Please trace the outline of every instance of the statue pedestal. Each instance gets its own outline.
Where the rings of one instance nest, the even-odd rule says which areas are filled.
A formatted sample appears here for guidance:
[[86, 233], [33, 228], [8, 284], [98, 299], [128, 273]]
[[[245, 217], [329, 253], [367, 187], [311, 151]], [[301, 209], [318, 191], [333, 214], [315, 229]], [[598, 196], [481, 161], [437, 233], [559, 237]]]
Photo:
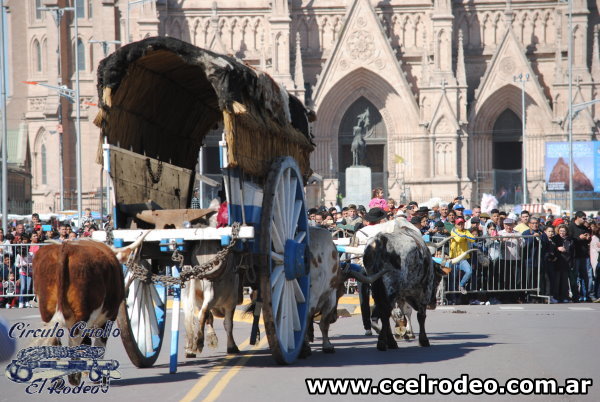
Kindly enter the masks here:
[[351, 166], [346, 169], [345, 174], [345, 192], [346, 196], [343, 203], [344, 207], [354, 203], [357, 207], [360, 205], [364, 205], [367, 210], [369, 209], [368, 205], [372, 197], [371, 178], [371, 168], [364, 166]]

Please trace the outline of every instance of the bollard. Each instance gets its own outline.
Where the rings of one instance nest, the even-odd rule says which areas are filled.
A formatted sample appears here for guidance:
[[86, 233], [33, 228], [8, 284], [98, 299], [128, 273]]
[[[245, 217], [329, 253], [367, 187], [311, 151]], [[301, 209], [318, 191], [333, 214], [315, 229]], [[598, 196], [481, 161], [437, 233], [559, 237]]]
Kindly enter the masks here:
[[[173, 285], [173, 303], [172, 314], [171, 337], [171, 341], [170, 364], [169, 373], [173, 374], [177, 372], [178, 355], [179, 323], [180, 299], [181, 289], [180, 285]], [[173, 265], [172, 270], [172, 275], [175, 279], [179, 277], [179, 271], [177, 267]]]

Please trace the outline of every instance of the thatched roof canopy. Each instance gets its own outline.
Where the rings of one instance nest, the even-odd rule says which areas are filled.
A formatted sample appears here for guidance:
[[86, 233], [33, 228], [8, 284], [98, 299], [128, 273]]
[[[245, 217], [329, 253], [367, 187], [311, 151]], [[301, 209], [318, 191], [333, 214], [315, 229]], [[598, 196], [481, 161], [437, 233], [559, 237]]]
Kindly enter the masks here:
[[214, 53], [173, 38], [155, 37], [126, 45], [102, 61], [98, 69], [98, 87], [100, 110], [95, 122], [102, 130], [109, 143], [189, 169], [194, 169], [199, 149], [207, 133], [222, 121], [224, 125], [229, 147], [230, 166], [241, 166], [247, 173], [263, 176], [274, 157], [282, 155], [291, 155], [296, 158], [305, 176], [310, 174], [309, 156], [314, 148], [308, 124], [309, 113], [297, 98], [288, 94], [267, 75], [241, 63], [235, 58]]

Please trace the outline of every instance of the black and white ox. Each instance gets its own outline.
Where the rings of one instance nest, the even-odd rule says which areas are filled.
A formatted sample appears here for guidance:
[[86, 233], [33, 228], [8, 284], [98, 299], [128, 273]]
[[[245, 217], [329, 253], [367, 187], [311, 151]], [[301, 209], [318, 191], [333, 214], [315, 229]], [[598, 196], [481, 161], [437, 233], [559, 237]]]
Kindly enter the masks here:
[[[411, 224], [403, 220], [397, 220], [393, 233], [380, 233], [370, 239], [364, 251], [363, 262], [369, 276], [387, 270], [380, 280], [373, 283], [372, 288], [373, 297], [380, 314], [382, 325], [377, 344], [378, 350], [396, 349], [398, 346], [392, 334], [389, 320], [394, 308], [404, 309], [405, 303], [417, 311], [417, 319], [420, 327], [419, 342], [421, 346], [430, 346], [425, 329], [426, 309], [436, 309], [436, 291], [442, 277], [446, 273], [439, 264], [434, 263], [432, 257], [432, 251], [422, 238], [421, 233]], [[467, 252], [456, 258], [451, 263], [456, 263], [467, 256]]]

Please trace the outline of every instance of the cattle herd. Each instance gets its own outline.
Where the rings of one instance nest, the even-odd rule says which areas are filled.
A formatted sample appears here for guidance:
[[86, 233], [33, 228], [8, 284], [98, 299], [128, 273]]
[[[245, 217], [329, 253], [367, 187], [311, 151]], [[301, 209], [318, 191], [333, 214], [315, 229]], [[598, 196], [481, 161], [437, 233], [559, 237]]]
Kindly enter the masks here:
[[[344, 283], [350, 276], [372, 285], [373, 298], [379, 311], [382, 324], [377, 343], [377, 349], [383, 350], [399, 348], [391, 330], [390, 317], [401, 327], [408, 325], [407, 337], [411, 335], [410, 312], [415, 309], [419, 325], [419, 345], [430, 346], [425, 329], [426, 310], [436, 307], [436, 290], [441, 279], [447, 272], [445, 259], [433, 258], [436, 248], [424, 241], [418, 230], [402, 219], [381, 224], [379, 228], [371, 228], [371, 236], [362, 238], [355, 250], [363, 250], [362, 261], [366, 274], [343, 267], [350, 264], [340, 264], [340, 255], [330, 233], [325, 229], [310, 228], [309, 237], [311, 289], [309, 307], [309, 324], [301, 357], [309, 355], [311, 351], [309, 343], [314, 340], [313, 321], [317, 316], [322, 336], [322, 352], [329, 353], [336, 351], [328, 336], [329, 326], [336, 321], [338, 300], [344, 293]], [[82, 320], [88, 328], [104, 328], [107, 322], [114, 321], [125, 298], [124, 280], [122, 265], [141, 244], [147, 232], [134, 243], [121, 249], [115, 249], [93, 240], [82, 240], [56, 244], [41, 248], [34, 260], [34, 281], [41, 317], [47, 326], [58, 324], [69, 329]], [[233, 318], [236, 306], [242, 303], [242, 274], [236, 268], [241, 257], [231, 252], [218, 276], [208, 279], [192, 279], [184, 288], [182, 296], [186, 334], [185, 353], [188, 358], [202, 352], [206, 338], [209, 345], [216, 345], [213, 317], [223, 317], [227, 338], [227, 353], [239, 352], [233, 337]], [[193, 253], [194, 262], [203, 263], [219, 251], [220, 242], [206, 241], [198, 244]], [[92, 343], [88, 337], [73, 337], [68, 340], [72, 346]], [[105, 346], [107, 338], [94, 338], [94, 346]], [[59, 338], [37, 340], [59, 345]], [[76, 375], [69, 379], [76, 385], [80, 380]], [[451, 261], [456, 264], [464, 255]]]

